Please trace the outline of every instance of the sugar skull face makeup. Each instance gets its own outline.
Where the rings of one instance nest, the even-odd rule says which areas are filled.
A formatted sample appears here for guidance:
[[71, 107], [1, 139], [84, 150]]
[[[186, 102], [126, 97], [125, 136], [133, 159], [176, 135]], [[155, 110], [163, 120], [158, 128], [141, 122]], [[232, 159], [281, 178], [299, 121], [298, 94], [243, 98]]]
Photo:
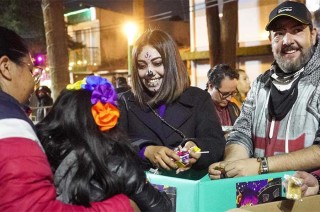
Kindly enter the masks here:
[[142, 50], [138, 56], [138, 69], [139, 77], [145, 88], [151, 92], [156, 93], [162, 85], [164, 73], [164, 67], [162, 61], [161, 55], [160, 54], [156, 49], [149, 45], [142, 47]]
[[147, 51], [145, 55], [145, 59], [146, 59], [150, 60], [151, 58], [151, 54]]

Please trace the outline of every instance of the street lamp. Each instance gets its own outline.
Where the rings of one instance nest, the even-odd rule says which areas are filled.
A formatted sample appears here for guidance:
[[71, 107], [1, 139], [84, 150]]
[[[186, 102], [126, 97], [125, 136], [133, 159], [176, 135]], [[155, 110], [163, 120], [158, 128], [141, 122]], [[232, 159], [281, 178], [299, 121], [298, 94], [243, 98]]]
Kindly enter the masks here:
[[132, 55], [131, 57], [133, 45], [136, 36], [137, 30], [137, 26], [136, 24], [132, 22], [129, 22], [124, 25], [124, 30], [126, 34], [128, 42], [128, 75], [131, 75], [132, 69]]

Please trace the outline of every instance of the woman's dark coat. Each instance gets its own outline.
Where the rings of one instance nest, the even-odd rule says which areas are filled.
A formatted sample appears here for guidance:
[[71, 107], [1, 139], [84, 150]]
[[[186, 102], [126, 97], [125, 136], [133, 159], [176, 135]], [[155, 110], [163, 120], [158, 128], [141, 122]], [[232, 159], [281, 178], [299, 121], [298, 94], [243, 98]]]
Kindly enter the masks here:
[[[193, 138], [202, 151], [209, 151], [209, 154], [202, 154], [201, 158], [192, 167], [196, 169], [207, 169], [211, 163], [222, 160], [225, 147], [225, 140], [220, 123], [209, 94], [199, 88], [194, 87], [190, 87], [172, 104], [166, 106], [166, 110], [163, 118], [171, 125], [181, 131], [189, 138]], [[183, 140], [182, 136], [166, 125], [146, 106], [141, 108], [135, 100], [132, 92], [128, 91], [119, 96], [120, 119], [119, 123], [120, 127], [126, 131], [134, 146], [138, 149], [148, 145], [154, 145], [165, 146], [171, 148], [177, 147]]]

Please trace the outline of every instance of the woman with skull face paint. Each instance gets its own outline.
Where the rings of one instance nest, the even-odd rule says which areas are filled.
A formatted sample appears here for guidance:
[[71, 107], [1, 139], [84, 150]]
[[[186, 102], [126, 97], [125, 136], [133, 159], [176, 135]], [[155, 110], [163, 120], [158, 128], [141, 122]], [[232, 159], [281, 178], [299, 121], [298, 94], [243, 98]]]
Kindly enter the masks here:
[[[208, 165], [213, 161], [217, 161], [223, 157], [225, 141], [219, 120], [216, 113], [213, 108], [212, 102], [209, 94], [201, 89], [190, 86], [190, 80], [176, 45], [172, 38], [166, 32], [159, 30], [148, 30], [137, 40], [133, 50], [132, 89], [122, 94], [119, 99], [119, 105], [121, 113], [119, 124], [127, 133], [139, 155], [146, 162], [147, 168], [157, 167], [167, 170], [177, 169], [184, 171], [191, 168], [199, 170], [207, 169]], [[175, 161], [179, 161], [180, 158], [174, 149], [179, 146], [183, 147], [190, 152], [189, 162], [183, 168], [179, 167]], [[202, 154], [194, 151], [197, 147], [205, 151], [209, 151], [209, 154]]]

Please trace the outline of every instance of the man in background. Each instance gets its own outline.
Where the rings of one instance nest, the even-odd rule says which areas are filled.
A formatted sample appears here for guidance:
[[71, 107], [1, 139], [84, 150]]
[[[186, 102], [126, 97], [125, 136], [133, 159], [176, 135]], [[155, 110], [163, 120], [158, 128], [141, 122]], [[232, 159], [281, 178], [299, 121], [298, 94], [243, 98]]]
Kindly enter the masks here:
[[118, 77], [115, 82], [116, 91], [118, 94], [124, 92], [128, 90], [130, 90], [130, 86], [129, 86], [125, 77]]
[[216, 111], [219, 117], [223, 130], [226, 131], [224, 126], [232, 126], [240, 113], [239, 108], [230, 100], [238, 93], [237, 89], [239, 74], [227, 64], [218, 64], [209, 70], [207, 75], [208, 77], [207, 90], [211, 96]]
[[39, 86], [35, 91], [36, 96], [38, 100], [37, 107], [37, 112], [36, 121], [40, 121], [47, 115], [50, 110], [50, 109], [53, 104], [53, 100], [51, 96], [51, 91], [49, 87], [45, 86]]

